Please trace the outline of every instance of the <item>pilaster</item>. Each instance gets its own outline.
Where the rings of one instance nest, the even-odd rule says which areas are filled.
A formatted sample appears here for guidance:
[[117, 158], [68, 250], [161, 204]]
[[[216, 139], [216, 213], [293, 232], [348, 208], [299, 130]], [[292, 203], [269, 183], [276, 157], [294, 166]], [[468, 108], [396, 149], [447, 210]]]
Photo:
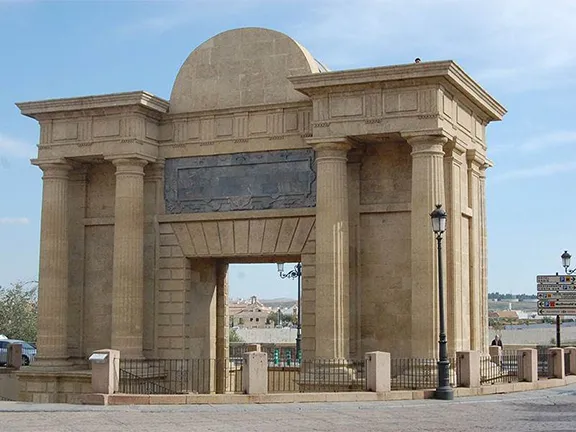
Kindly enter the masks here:
[[468, 208], [468, 203], [462, 201], [467, 195], [463, 190], [466, 186], [467, 167], [466, 162], [466, 147], [457, 139], [455, 138], [446, 144], [444, 160], [445, 192], [445, 209], [449, 216], [446, 235], [446, 257], [447, 329], [449, 335], [449, 352], [466, 351], [470, 349], [469, 338], [470, 333], [468, 267], [468, 241], [467, 216], [463, 216], [463, 211]]
[[412, 148], [411, 233], [411, 254], [412, 306], [411, 310], [412, 322], [412, 357], [428, 358], [437, 356], [438, 325], [438, 282], [437, 251], [436, 244], [431, 225], [430, 214], [436, 204], [445, 204], [443, 162], [444, 152], [443, 147], [447, 142], [447, 138], [441, 135], [412, 134], [404, 136]]
[[[153, 317], [155, 312], [155, 301], [159, 281], [158, 276], [160, 252], [160, 232], [157, 215], [164, 213], [164, 197], [163, 193], [164, 179], [164, 159], [156, 162], [149, 163], [145, 166], [144, 187], [144, 258], [144, 317]], [[156, 337], [155, 332], [156, 324], [154, 319], [145, 319], [143, 325], [143, 350], [147, 357], [154, 357], [155, 343]]]
[[470, 349], [481, 351], [485, 345], [485, 332], [483, 328], [484, 315], [482, 311], [485, 304], [484, 298], [483, 275], [483, 243], [482, 234], [483, 230], [481, 217], [482, 211], [482, 206], [481, 173], [484, 160], [476, 150], [468, 150], [466, 154], [468, 171], [468, 205], [473, 213], [470, 222], [469, 257], [470, 271], [470, 301], [469, 305], [470, 315]]
[[38, 337], [37, 341], [38, 351], [37, 366], [67, 366], [69, 357], [68, 348], [68, 297], [69, 281], [68, 198], [69, 172], [72, 168], [65, 160], [47, 161], [34, 160], [33, 164], [38, 165], [43, 171], [43, 190], [41, 222], [39, 280], [38, 297]]
[[316, 238], [316, 319], [315, 323], [316, 335], [315, 357], [341, 359], [349, 357], [349, 218], [348, 199], [347, 154], [352, 145], [346, 140], [324, 142], [316, 141], [311, 143], [316, 152], [317, 170]]
[[144, 246], [144, 167], [149, 161], [134, 157], [111, 158], [116, 168], [115, 215], [112, 299], [112, 323], [111, 348], [119, 350], [124, 358], [142, 358], [143, 342]]

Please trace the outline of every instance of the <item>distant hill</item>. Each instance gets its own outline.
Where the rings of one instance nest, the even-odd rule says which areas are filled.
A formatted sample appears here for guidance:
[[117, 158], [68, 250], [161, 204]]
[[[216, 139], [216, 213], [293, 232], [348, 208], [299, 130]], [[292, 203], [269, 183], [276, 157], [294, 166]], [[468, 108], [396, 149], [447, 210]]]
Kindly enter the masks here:
[[279, 307], [283, 308], [285, 307], [294, 305], [297, 301], [296, 299], [284, 298], [275, 298], [271, 299], [259, 299], [260, 302], [266, 306], [267, 306], [271, 308], [277, 308]]

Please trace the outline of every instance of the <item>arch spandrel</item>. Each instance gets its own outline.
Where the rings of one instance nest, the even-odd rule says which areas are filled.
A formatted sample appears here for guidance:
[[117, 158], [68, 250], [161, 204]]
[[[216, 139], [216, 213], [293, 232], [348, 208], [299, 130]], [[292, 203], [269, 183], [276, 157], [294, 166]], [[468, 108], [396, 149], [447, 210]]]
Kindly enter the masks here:
[[170, 100], [170, 113], [194, 112], [254, 105], [285, 103], [309, 100], [303, 94], [295, 90], [287, 77], [327, 71], [325, 67], [313, 58], [307, 50], [294, 40], [279, 32], [261, 28], [242, 28], [221, 33], [205, 42], [193, 51], [185, 61], [178, 74], [173, 87]]

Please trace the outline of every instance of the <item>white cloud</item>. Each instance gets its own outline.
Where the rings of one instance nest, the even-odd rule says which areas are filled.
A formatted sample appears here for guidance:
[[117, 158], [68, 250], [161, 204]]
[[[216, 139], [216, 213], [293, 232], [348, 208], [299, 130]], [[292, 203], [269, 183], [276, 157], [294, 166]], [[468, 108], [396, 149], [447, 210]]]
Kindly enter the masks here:
[[0, 159], [5, 165], [8, 158], [24, 158], [29, 159], [35, 157], [36, 147], [24, 142], [7, 136], [0, 133]]
[[250, 23], [270, 15], [257, 12], [281, 5], [285, 9], [287, 5], [295, 11], [306, 9], [297, 18], [271, 21], [312, 51], [312, 53], [334, 70], [385, 64], [411, 63], [416, 56], [425, 60], [453, 59], [460, 63], [481, 83], [501, 87], [507, 91], [521, 91], [576, 83], [573, 69], [576, 65], [576, 33], [573, 29], [573, 20], [576, 15], [576, 0], [557, 0], [550, 2], [539, 0], [344, 0], [277, 0], [273, 2], [264, 0], [198, 0], [172, 3], [165, 13], [136, 20], [125, 27], [131, 31], [163, 32], [210, 19], [217, 13], [237, 14], [250, 13]]
[[492, 179], [495, 182], [499, 182], [512, 180], [529, 179], [541, 177], [546, 177], [561, 173], [573, 171], [576, 172], [576, 161], [565, 162], [548, 164], [543, 164], [531, 167], [512, 170], [499, 174], [493, 176]]
[[15, 217], [17, 218], [11, 217], [0, 217], [0, 225], [25, 225], [30, 223], [29, 219], [25, 217]]
[[549, 151], [564, 146], [576, 146], [576, 131], [562, 130], [549, 132], [543, 134], [537, 135], [523, 142], [510, 144], [499, 146], [491, 146], [490, 151], [491, 154], [498, 154], [510, 152], [531, 154], [545, 151]]

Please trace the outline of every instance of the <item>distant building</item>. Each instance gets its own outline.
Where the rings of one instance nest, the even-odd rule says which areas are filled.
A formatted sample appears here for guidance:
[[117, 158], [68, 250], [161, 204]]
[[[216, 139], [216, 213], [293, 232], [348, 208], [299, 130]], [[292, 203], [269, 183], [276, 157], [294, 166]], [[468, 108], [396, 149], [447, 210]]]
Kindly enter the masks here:
[[273, 310], [260, 302], [256, 296], [252, 296], [248, 302], [234, 303], [230, 304], [229, 307], [230, 326], [233, 327], [256, 328], [262, 328], [273, 327], [273, 323], [268, 321], [268, 316]]

